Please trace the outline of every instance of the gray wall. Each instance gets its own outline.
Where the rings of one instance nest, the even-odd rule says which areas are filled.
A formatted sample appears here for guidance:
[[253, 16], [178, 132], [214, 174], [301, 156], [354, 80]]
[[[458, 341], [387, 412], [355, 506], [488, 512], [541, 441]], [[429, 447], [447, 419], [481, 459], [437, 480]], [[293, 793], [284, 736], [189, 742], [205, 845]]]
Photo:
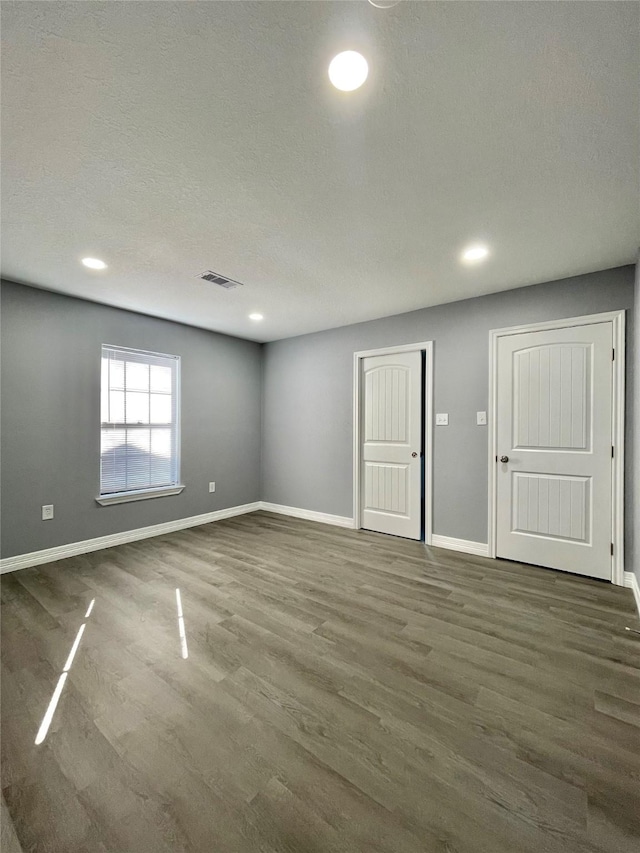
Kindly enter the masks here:
[[[627, 491], [628, 497], [627, 509], [628, 517], [627, 534], [626, 571], [633, 571], [640, 584], [640, 340], [636, 337], [628, 365], [628, 383], [632, 390], [633, 422], [635, 427], [627, 433], [628, 468], [630, 481]], [[634, 324], [636, 329], [640, 329], [640, 252], [635, 271]]]
[[[352, 509], [352, 352], [414, 341], [435, 340], [435, 410], [449, 413], [451, 426], [434, 429], [434, 532], [484, 543], [487, 536], [487, 428], [475, 426], [475, 411], [488, 409], [488, 330], [496, 327], [633, 307], [634, 269], [630, 266], [437, 307], [265, 345], [257, 344], [8, 282], [2, 284], [2, 557], [18, 554], [185, 517], [259, 500], [351, 517]], [[99, 483], [99, 355], [102, 342], [166, 352], [182, 356], [182, 481], [187, 485], [182, 495], [107, 507], [95, 504]], [[639, 540], [632, 542], [632, 511], [639, 526], [640, 499], [632, 500], [640, 488], [640, 438], [633, 432], [631, 394], [635, 386], [636, 424], [640, 424], [640, 347], [633, 348], [634, 310], [628, 312], [627, 446], [629, 454], [627, 489], [628, 565], [640, 576]], [[47, 502], [55, 505], [55, 520], [42, 522], [39, 507]], [[635, 324], [640, 323], [640, 283], [636, 281]], [[215, 495], [207, 492], [209, 479], [218, 483]]]
[[[435, 412], [449, 412], [449, 427], [434, 427], [434, 533], [480, 542], [487, 542], [487, 427], [476, 426], [476, 412], [488, 409], [488, 333], [490, 329], [531, 322], [633, 307], [634, 268], [629, 266], [463, 301], [265, 345], [263, 407], [262, 500], [344, 516], [352, 516], [352, 364], [355, 351], [419, 341], [434, 340], [435, 380], [434, 384]], [[628, 311], [628, 340], [632, 339], [633, 315]], [[628, 431], [632, 416], [628, 407]]]
[[[4, 281], [2, 285], [2, 454], [2, 556], [5, 557], [190, 516], [259, 500], [260, 492], [261, 345]], [[100, 347], [103, 342], [182, 356], [181, 429], [182, 437], [181, 480], [187, 485], [181, 495], [103, 507], [94, 502], [99, 490], [100, 425]], [[41, 504], [55, 505], [55, 519], [41, 521]], [[216, 493], [208, 494], [208, 481], [216, 480]]]

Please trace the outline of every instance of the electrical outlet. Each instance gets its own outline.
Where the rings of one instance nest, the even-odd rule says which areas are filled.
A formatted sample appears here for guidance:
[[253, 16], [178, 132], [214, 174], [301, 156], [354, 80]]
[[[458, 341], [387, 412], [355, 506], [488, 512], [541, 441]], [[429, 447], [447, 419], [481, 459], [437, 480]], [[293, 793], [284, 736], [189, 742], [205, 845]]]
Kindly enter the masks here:
[[448, 413], [437, 413], [435, 421], [436, 425], [448, 425]]
[[209, 482], [209, 493], [211, 493], [215, 492], [216, 486], [215, 482]]
[[487, 413], [485, 412], [477, 412], [477, 425], [486, 425], [487, 423]]
[[54, 518], [54, 505], [42, 505], [42, 520], [49, 520]]

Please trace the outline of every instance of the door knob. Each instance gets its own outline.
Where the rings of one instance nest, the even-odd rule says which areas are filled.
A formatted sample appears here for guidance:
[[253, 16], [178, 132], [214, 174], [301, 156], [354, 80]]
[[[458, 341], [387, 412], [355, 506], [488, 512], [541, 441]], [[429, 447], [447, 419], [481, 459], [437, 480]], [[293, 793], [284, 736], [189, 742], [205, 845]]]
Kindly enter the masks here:
[[509, 457], [505, 455], [504, 455], [500, 457], [500, 461], [503, 463], [508, 463], [509, 461]]
[[418, 454], [416, 453], [418, 452], [412, 452], [412, 454], [411, 454], [413, 458], [416, 458]]

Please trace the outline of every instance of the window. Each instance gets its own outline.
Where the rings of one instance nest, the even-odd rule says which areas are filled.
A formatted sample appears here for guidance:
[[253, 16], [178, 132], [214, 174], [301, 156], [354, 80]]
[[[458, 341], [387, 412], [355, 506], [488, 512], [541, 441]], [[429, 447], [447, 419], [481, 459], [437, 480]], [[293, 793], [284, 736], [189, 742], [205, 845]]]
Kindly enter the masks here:
[[179, 483], [179, 357], [103, 345], [101, 367], [101, 446], [99, 503], [105, 504], [178, 493], [184, 488]]

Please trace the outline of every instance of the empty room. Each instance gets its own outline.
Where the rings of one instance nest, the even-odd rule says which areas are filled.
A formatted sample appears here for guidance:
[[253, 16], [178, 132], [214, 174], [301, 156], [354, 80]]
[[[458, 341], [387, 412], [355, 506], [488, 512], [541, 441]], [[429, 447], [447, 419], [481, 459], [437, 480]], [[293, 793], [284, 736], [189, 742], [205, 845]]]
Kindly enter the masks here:
[[637, 853], [640, 849], [640, 194], [640, 2], [430, 2], [418, 0], [179, 0], [135, 2], [2, 0], [1, 137], [1, 804], [1, 853]]

